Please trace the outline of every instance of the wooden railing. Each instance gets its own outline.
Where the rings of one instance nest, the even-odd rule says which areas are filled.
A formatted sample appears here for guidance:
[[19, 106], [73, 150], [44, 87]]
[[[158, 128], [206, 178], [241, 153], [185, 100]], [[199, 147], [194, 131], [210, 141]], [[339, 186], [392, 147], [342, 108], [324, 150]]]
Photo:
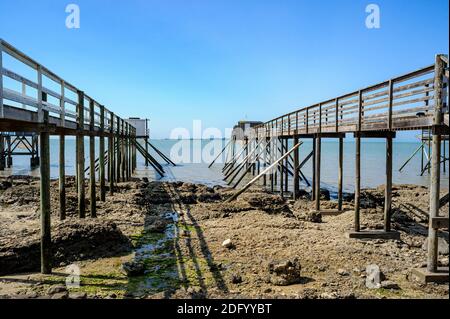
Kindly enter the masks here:
[[[384, 131], [413, 130], [432, 126], [434, 113], [434, 85], [435, 65], [426, 67], [372, 86], [295, 111], [276, 118], [254, 128], [253, 135], [261, 136], [289, 136], [301, 134], [334, 133], [340, 133], [370, 131]], [[447, 69], [448, 63], [446, 56], [441, 56]], [[446, 103], [442, 112], [448, 113], [448, 107]], [[445, 78], [448, 84], [448, 71]], [[447, 86], [443, 90], [447, 92]]]
[[[84, 130], [103, 132], [120, 135], [132, 135], [135, 130], [133, 126], [129, 124], [79, 89], [0, 38], [0, 119], [8, 119], [5, 109], [6, 102], [16, 109], [28, 110], [37, 113], [37, 122], [42, 122], [44, 118], [44, 111], [48, 111], [50, 117], [60, 119], [55, 124], [61, 128], [72, 128], [77, 125]], [[15, 66], [10, 69], [5, 67], [6, 58]], [[36, 80], [31, 80], [32, 76]]]

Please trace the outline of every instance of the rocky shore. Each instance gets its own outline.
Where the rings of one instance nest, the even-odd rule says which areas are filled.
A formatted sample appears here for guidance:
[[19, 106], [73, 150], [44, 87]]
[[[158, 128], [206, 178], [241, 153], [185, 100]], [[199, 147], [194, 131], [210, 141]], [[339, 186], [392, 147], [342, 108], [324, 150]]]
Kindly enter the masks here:
[[[58, 189], [56, 180], [52, 185], [52, 237], [55, 269], [53, 274], [46, 276], [39, 274], [39, 183], [33, 178], [17, 177], [0, 182], [0, 298], [292, 298], [312, 299], [361, 298], [449, 298], [448, 285], [421, 285], [411, 275], [411, 268], [423, 266], [426, 259], [428, 188], [411, 185], [394, 185], [392, 227], [401, 233], [401, 240], [361, 240], [347, 239], [343, 234], [353, 226], [352, 196], [346, 196], [343, 213], [337, 216], [326, 216], [310, 213], [313, 204], [305, 192], [300, 200], [294, 202], [256, 189], [244, 194], [234, 203], [222, 203], [233, 193], [232, 189], [184, 183], [152, 182], [136, 180], [118, 185], [114, 196], [107, 196], [106, 202], [97, 202], [97, 218], [80, 220], [77, 216], [76, 207], [77, 197], [73, 178], [69, 178], [67, 185], [67, 219], [60, 222], [58, 211]], [[376, 189], [369, 189], [362, 192], [361, 224], [363, 229], [381, 229], [383, 225], [384, 190], [382, 186]], [[448, 266], [448, 230], [441, 233], [439, 263]], [[322, 205], [324, 209], [337, 208], [337, 202], [329, 200], [324, 190]], [[448, 203], [440, 212], [448, 215]]]

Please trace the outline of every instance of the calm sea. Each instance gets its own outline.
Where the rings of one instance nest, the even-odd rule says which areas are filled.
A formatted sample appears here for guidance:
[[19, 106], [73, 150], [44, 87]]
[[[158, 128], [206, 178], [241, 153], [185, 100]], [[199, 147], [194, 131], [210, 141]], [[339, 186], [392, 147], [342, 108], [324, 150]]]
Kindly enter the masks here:
[[[151, 150], [152, 155], [162, 162], [167, 175], [161, 180], [168, 180], [173, 181], [177, 180], [212, 185], [225, 185], [222, 179], [221, 169], [224, 158], [209, 169], [208, 165], [218, 152], [227, 144], [228, 140], [152, 140], [151, 143], [180, 164], [175, 167], [167, 165]], [[399, 169], [402, 165], [420, 145], [418, 142], [411, 142], [395, 141], [394, 148], [393, 168], [394, 166], [393, 181], [397, 184], [406, 184], [429, 185], [429, 177], [427, 171], [422, 177], [420, 173], [421, 157], [420, 151], [400, 173]], [[375, 187], [385, 183], [385, 144], [383, 140], [362, 141], [361, 151], [362, 187]], [[322, 183], [333, 191], [337, 183], [338, 173], [338, 141], [324, 139], [322, 145], [322, 168], [321, 175]], [[352, 191], [354, 183], [355, 146], [353, 141], [349, 140], [344, 143], [344, 187], [346, 191]], [[39, 169], [30, 171], [28, 156], [15, 156], [13, 168], [0, 172], [2, 176], [14, 174], [19, 175], [39, 175]], [[75, 139], [66, 138], [66, 175], [75, 175]], [[58, 162], [59, 144], [58, 139], [51, 139], [51, 178], [58, 178]], [[145, 162], [142, 156], [138, 156], [138, 175], [156, 179], [154, 172], [151, 168], [145, 168]], [[306, 157], [312, 149], [312, 142], [306, 139], [301, 147], [301, 160]], [[447, 165], [446, 172], [442, 172], [442, 188], [448, 189], [449, 182]], [[307, 178], [311, 178], [311, 160], [301, 169]], [[88, 155], [88, 144], [86, 139], [85, 148]]]

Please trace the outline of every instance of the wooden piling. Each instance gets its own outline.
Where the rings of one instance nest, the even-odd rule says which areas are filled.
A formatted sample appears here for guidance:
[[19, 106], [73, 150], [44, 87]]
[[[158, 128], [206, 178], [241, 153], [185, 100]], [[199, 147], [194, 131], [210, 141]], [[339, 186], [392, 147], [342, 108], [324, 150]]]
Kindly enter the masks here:
[[[41, 274], [51, 274], [52, 270], [52, 260], [51, 237], [51, 225], [50, 186], [50, 135], [48, 131], [45, 130], [40, 132], [40, 141], [41, 145], [40, 152], [41, 161], [40, 168], [40, 199], [41, 221]], [[48, 126], [48, 111], [42, 109], [44, 122], [44, 126]]]
[[66, 198], [65, 175], [65, 137], [62, 133], [59, 137], [59, 202], [60, 220], [65, 220], [66, 216]]
[[[89, 165], [90, 173], [90, 182], [89, 186], [90, 194], [90, 216], [95, 219], [96, 215], [96, 187], [95, 164], [95, 137], [91, 135], [89, 138], [89, 147], [90, 167]], [[95, 117], [94, 107], [95, 105], [93, 100], [90, 100], [90, 130], [94, 132], [94, 115]]]
[[115, 170], [115, 148], [114, 127], [114, 113], [110, 113], [110, 134], [108, 140], [108, 157], [109, 179], [109, 187], [110, 195], [113, 196], [114, 192]]
[[388, 232], [391, 231], [391, 223], [392, 189], [392, 164], [393, 148], [392, 150], [393, 144], [392, 137], [390, 136], [386, 138], [386, 177], [385, 194], [384, 217], [384, 231]]
[[312, 179], [311, 196], [311, 200], [315, 200], [316, 196], [316, 157], [317, 153], [316, 152], [316, 137], [313, 137], [313, 150], [312, 169]]
[[356, 148], [355, 157], [355, 182], [354, 205], [354, 230], [357, 232], [361, 231], [360, 230], [360, 183], [361, 179], [360, 172], [360, 159], [361, 139], [359, 135], [359, 133], [355, 138], [355, 144]]
[[339, 152], [338, 157], [339, 155], [338, 166], [338, 210], [342, 212], [343, 200], [343, 139], [341, 136], [339, 139]]
[[77, 178], [78, 200], [78, 209], [80, 218], [85, 218], [85, 185], [84, 174], [85, 168], [84, 145], [84, 138], [83, 134], [84, 126], [84, 94], [81, 90], [78, 93], [78, 104], [77, 111], [78, 127], [77, 138], [78, 140], [76, 149], [77, 169]]
[[[278, 166], [279, 170], [279, 188], [280, 196], [283, 197], [284, 197], [284, 167], [283, 162], [284, 164], [284, 159], [280, 161], [279, 162]], [[281, 138], [278, 138], [277, 141], [277, 150], [280, 155], [281, 156], [283, 155], [281, 150], [282, 150], [283, 143]], [[279, 148], [280, 150], [279, 152], [278, 150]]]

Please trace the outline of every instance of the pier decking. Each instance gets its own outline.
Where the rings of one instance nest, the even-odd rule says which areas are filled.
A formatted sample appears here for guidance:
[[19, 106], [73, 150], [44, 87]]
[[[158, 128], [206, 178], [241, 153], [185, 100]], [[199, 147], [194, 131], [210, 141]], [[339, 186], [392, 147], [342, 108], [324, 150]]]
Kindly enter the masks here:
[[[43, 273], [50, 273], [52, 268], [50, 222], [50, 151], [49, 138], [51, 134], [60, 136], [59, 159], [59, 189], [60, 219], [66, 219], [65, 168], [65, 136], [76, 136], [76, 175], [78, 194], [78, 211], [80, 219], [86, 217], [85, 197], [85, 172], [89, 173], [89, 211], [91, 217], [96, 217], [96, 170], [98, 170], [100, 201], [106, 201], [106, 179], [109, 183], [109, 192], [113, 194], [116, 181], [128, 181], [136, 167], [136, 129], [125, 120], [115, 114], [83, 91], [57, 75], [44, 66], [29, 57], [5, 41], [0, 39], [0, 132], [32, 132], [39, 135], [40, 147], [40, 198], [42, 226], [41, 231], [41, 269]], [[84, 138], [89, 136], [89, 171], [85, 167]], [[99, 158], [95, 158], [95, 138], [99, 138]], [[5, 65], [7, 57], [17, 69], [8, 69]], [[108, 147], [106, 151], [105, 138], [108, 138]]]
[[[233, 131], [229, 150], [231, 154], [223, 169], [226, 181], [236, 189], [246, 175], [252, 175], [253, 179], [234, 194], [228, 201], [233, 200], [259, 180], [272, 191], [277, 187], [282, 197], [291, 190], [294, 199], [298, 198], [300, 179], [305, 179], [301, 170], [306, 161], [312, 158], [313, 173], [311, 198], [315, 203], [315, 211], [325, 214], [334, 214], [342, 212], [343, 162], [343, 141], [347, 134], [353, 134], [356, 146], [355, 169], [355, 192], [354, 231], [347, 234], [349, 238], [387, 238], [398, 239], [400, 234], [391, 230], [392, 171], [393, 143], [397, 131], [427, 130], [431, 132], [430, 144], [431, 156], [429, 168], [431, 177], [430, 190], [430, 214], [428, 264], [426, 272], [419, 270], [415, 273], [425, 281], [442, 280], [443, 277], [437, 266], [437, 233], [439, 229], [448, 228], [448, 217], [439, 216], [439, 209], [445, 199], [448, 203], [448, 195], [440, 200], [441, 140], [448, 140], [449, 129], [448, 124], [449, 113], [448, 94], [449, 68], [447, 55], [437, 55], [434, 64], [371, 86], [294, 111], [258, 125], [239, 123]], [[384, 228], [383, 232], [361, 231], [360, 222], [361, 180], [361, 138], [386, 138], [386, 152]], [[336, 158], [339, 164], [338, 179], [338, 210], [334, 212], [321, 210], [320, 200], [321, 142], [322, 138], [335, 138], [339, 140], [339, 151]], [[300, 163], [301, 139], [311, 138], [313, 142], [313, 151]], [[242, 151], [236, 153], [236, 144], [240, 139], [243, 143]], [[292, 149], [288, 148], [288, 140], [292, 140]], [[444, 280], [448, 280], [448, 270]], [[293, 177], [290, 185], [289, 176]]]

